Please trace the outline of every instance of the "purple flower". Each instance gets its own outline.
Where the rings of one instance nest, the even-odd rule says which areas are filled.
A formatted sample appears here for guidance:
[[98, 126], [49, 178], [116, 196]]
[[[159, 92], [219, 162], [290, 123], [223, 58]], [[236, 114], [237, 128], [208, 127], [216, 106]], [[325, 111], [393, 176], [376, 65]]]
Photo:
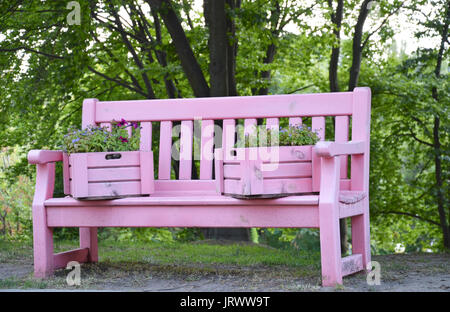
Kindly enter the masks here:
[[118, 138], [124, 143], [128, 142], [128, 139], [121, 136]]
[[79, 138], [75, 138], [77, 139], [73, 139], [72, 142], [73, 143], [75, 143], [79, 141], [81, 139]]
[[121, 120], [117, 125], [120, 127], [126, 125], [127, 125], [127, 121], [122, 118]]

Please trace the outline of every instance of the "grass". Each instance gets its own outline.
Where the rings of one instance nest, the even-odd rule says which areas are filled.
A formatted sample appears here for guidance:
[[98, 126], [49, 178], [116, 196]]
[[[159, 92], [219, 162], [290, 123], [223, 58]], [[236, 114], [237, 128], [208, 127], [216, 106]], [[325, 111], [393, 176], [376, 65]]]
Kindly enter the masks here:
[[[103, 283], [113, 283], [117, 280], [125, 278], [129, 282], [138, 285], [143, 282], [141, 276], [159, 276], [163, 278], [181, 278], [186, 281], [194, 281], [210, 275], [221, 276], [236, 276], [258, 278], [258, 274], [268, 279], [273, 274], [273, 278], [298, 277], [320, 277], [320, 256], [317, 252], [313, 254], [301, 253], [294, 249], [276, 249], [268, 246], [257, 244], [229, 243], [204, 241], [188, 243], [175, 242], [171, 243], [164, 243], [152, 242], [146, 243], [105, 241], [99, 243], [99, 263], [82, 265], [83, 283], [82, 288], [94, 287], [99, 281]], [[31, 272], [21, 277], [8, 277], [3, 279], [0, 275], [0, 289], [15, 288], [25, 289], [30, 288], [68, 288], [65, 279], [69, 271], [63, 269], [55, 272], [55, 276], [49, 279], [43, 280], [34, 279]], [[0, 241], [0, 263], [25, 265], [32, 269], [32, 242], [10, 242]], [[71, 241], [55, 241], [55, 252], [63, 251], [77, 248], [77, 242]]]
[[[315, 290], [321, 284], [320, 255], [316, 252], [301, 252], [293, 248], [287, 249], [278, 249], [260, 244], [248, 243], [228, 243], [213, 241], [201, 241], [189, 243], [165, 243], [151, 242], [147, 243], [104, 241], [99, 242], [99, 263], [81, 265], [82, 286], [67, 287], [66, 278], [69, 270], [62, 269], [56, 271], [53, 277], [43, 280], [32, 278], [32, 242], [6, 242], [0, 240], [0, 289], [10, 289], [14, 288], [25, 289], [141, 289], [148, 286], [151, 280], [171, 280], [180, 285], [195, 281], [211, 279], [242, 285], [243, 290], [283, 290], [294, 291]], [[388, 255], [374, 256], [373, 260], [380, 262], [383, 283], [396, 282], [405, 279], [405, 273], [412, 272], [423, 275], [438, 274], [449, 274], [450, 266], [448, 261], [450, 254], [419, 254]], [[55, 241], [55, 252], [70, 250], [78, 247], [77, 241]], [[366, 275], [362, 273], [345, 278], [344, 285], [350, 285], [360, 280], [365, 284]], [[347, 286], [338, 285], [333, 291], [345, 291]]]

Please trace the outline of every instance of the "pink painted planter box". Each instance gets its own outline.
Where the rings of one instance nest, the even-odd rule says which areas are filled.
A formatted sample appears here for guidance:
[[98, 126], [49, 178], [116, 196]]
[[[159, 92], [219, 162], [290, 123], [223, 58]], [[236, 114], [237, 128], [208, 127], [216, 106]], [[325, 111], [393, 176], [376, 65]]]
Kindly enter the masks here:
[[234, 197], [243, 198], [269, 198], [280, 197], [297, 194], [312, 193], [312, 145], [307, 146], [288, 146], [264, 148], [265, 147], [241, 148], [232, 148], [229, 155], [224, 155], [223, 166], [223, 193]]
[[154, 190], [153, 165], [153, 152], [135, 151], [128, 151], [124, 152], [101, 152], [83, 153], [63, 154], [64, 193], [78, 199], [109, 199], [133, 196], [144, 196], [152, 194]]

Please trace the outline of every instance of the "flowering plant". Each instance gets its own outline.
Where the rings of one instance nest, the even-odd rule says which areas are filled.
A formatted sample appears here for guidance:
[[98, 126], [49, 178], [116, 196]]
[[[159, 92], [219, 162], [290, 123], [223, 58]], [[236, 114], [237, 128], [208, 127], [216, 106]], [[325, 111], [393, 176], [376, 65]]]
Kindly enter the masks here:
[[[312, 131], [310, 127], [303, 125], [290, 125], [287, 127], [279, 127], [279, 129], [272, 129], [274, 128], [265, 129], [265, 126], [259, 126], [256, 131], [250, 134], [243, 134], [244, 128], [240, 127], [237, 145], [237, 147], [251, 147], [274, 146], [291, 146], [314, 145], [320, 140], [317, 131]], [[272, 138], [278, 138], [278, 141], [272, 142]]]
[[[128, 122], [123, 119], [120, 121], [112, 121], [110, 130], [106, 127], [98, 127], [90, 126], [82, 130], [71, 128], [67, 134], [63, 136], [61, 147], [63, 151], [69, 154], [74, 153], [97, 152], [128, 151], [134, 151], [139, 150], [140, 142], [140, 128], [138, 124], [134, 122]], [[129, 137], [129, 129], [131, 129], [131, 134]]]

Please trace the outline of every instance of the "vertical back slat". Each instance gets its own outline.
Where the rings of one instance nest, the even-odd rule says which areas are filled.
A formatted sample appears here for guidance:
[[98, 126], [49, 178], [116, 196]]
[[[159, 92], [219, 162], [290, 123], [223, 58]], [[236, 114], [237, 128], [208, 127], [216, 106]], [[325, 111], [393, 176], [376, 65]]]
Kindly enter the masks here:
[[266, 121], [266, 125], [267, 129], [276, 128], [278, 129], [279, 125], [279, 119], [277, 118], [267, 118]]
[[171, 166], [171, 160], [172, 138], [172, 121], [161, 121], [160, 130], [160, 136], [159, 157], [158, 178], [162, 180], [170, 180]]
[[[320, 190], [320, 174], [321, 158], [316, 155], [317, 154], [313, 152], [312, 159], [312, 172], [313, 170], [312, 179], [312, 188], [313, 192], [319, 192]], [[317, 132], [319, 136], [321, 141], [325, 139], [325, 117], [319, 116], [321, 117], [312, 117], [312, 127], [311, 125], [312, 130]]]
[[95, 115], [96, 109], [96, 105], [98, 101], [98, 99], [92, 98], [88, 99], [83, 100], [82, 112], [82, 129], [84, 129], [90, 125], [95, 127], [96, 121]]
[[201, 138], [200, 161], [200, 179], [212, 179], [213, 160], [214, 134], [214, 120], [202, 120], [201, 129]]
[[294, 118], [289, 118], [289, 125], [294, 126], [298, 126], [302, 125], [302, 118], [298, 117], [292, 117]]
[[312, 131], [317, 131], [319, 135], [321, 141], [325, 139], [325, 117], [321, 117], [312, 117], [312, 127], [311, 125]]
[[[371, 98], [371, 92], [369, 88], [356, 88], [353, 92], [353, 104], [352, 127], [352, 140], [356, 141], [361, 140], [369, 143], [370, 135], [370, 114], [371, 110], [370, 106]], [[359, 190], [368, 192], [369, 186], [369, 157], [370, 145], [366, 144], [364, 155], [353, 155], [351, 158], [351, 190]]]
[[105, 128], [109, 131], [111, 131], [111, 123], [101, 123], [100, 126]]
[[248, 146], [252, 146], [256, 145], [257, 140], [256, 136], [257, 136], [256, 126], [257, 128], [257, 119], [254, 118], [244, 119], [244, 141], [245, 143], [245, 138], [248, 134], [250, 142], [249, 143], [250, 145]]
[[254, 131], [256, 130], [257, 120], [258, 119], [252, 118], [248, 119], [245, 119], [244, 124], [244, 133], [245, 135], [250, 134]]
[[[336, 116], [335, 119], [335, 141], [338, 142], [347, 142], [349, 138], [349, 120], [348, 116]], [[348, 160], [347, 156], [340, 156], [341, 165], [340, 166], [340, 175], [341, 179], [347, 179], [347, 173], [348, 165], [347, 160]]]
[[[278, 130], [279, 128], [279, 119], [277, 118], [267, 118], [266, 121], [266, 128], [269, 130]], [[272, 142], [270, 137], [266, 138], [267, 141], [265, 142], [271, 142], [271, 144], [274, 144], [274, 142]], [[270, 134], [271, 137], [274, 134]], [[264, 142], [258, 142], [261, 144]], [[268, 135], [269, 137], [269, 134]]]
[[152, 149], [152, 123], [150, 122], [142, 122], [140, 125], [141, 129], [140, 130], [140, 150], [143, 151], [151, 151]]
[[192, 167], [192, 161], [193, 139], [193, 123], [192, 119], [187, 121], [182, 121], [181, 124], [180, 147], [180, 159], [179, 180], [187, 180], [191, 179]]
[[235, 139], [236, 123], [234, 119], [224, 119], [223, 122], [222, 144], [222, 147], [224, 151], [225, 159], [229, 159], [231, 157], [230, 152], [233, 147], [234, 147], [235, 143]]

